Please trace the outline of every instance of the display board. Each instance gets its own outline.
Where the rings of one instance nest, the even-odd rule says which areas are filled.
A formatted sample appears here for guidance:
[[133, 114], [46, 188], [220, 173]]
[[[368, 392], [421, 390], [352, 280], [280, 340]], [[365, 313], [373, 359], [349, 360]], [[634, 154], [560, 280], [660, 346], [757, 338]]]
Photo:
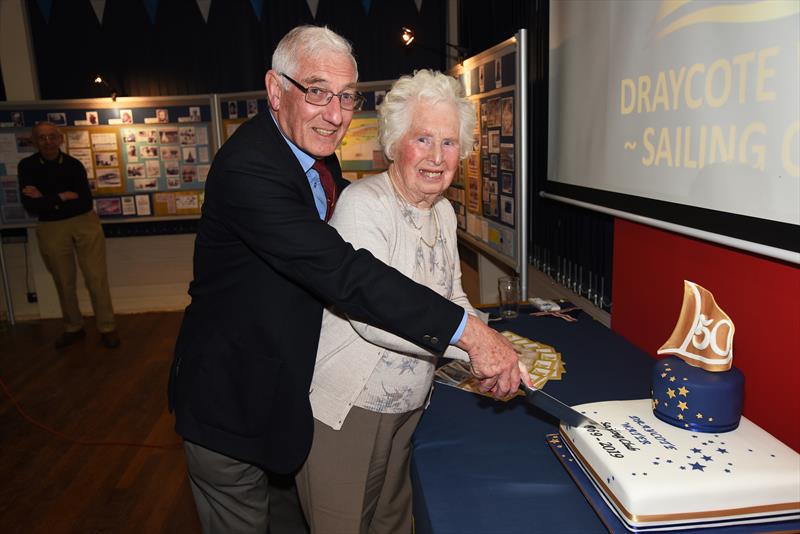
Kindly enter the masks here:
[[22, 208], [17, 177], [17, 166], [20, 160], [36, 152], [31, 139], [31, 129], [37, 122], [48, 121], [57, 125], [65, 136], [61, 150], [79, 160], [86, 170], [98, 215], [103, 218], [137, 218], [141, 217], [199, 215], [203, 197], [203, 187], [216, 146], [214, 142], [211, 97], [206, 95], [180, 97], [118, 98], [115, 102], [108, 98], [79, 100], [6, 103], [0, 104], [0, 216], [4, 225], [28, 224], [35, 220]]
[[527, 145], [527, 120], [525, 90], [527, 77], [525, 55], [526, 30], [520, 30], [516, 36], [458, 64], [451, 72], [462, 84], [469, 99], [473, 102], [477, 119], [472, 152], [462, 163], [459, 173], [446, 194], [454, 206], [459, 226], [459, 237], [515, 269], [526, 283], [527, 245]]

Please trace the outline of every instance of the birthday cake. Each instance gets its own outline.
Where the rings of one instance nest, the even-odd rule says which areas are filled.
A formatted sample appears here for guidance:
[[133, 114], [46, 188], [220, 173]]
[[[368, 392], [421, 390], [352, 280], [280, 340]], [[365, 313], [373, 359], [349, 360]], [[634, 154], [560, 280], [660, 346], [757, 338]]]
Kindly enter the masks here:
[[734, 322], [717, 304], [709, 290], [685, 280], [682, 310], [674, 331], [657, 353], [670, 355], [653, 366], [651, 399], [591, 403], [574, 407], [602, 425], [577, 428], [561, 425], [561, 439], [609, 507], [628, 529], [637, 531], [699, 528], [792, 520], [800, 518], [800, 455], [743, 416], [744, 376], [732, 365]]
[[650, 398], [627, 401], [607, 401], [580, 405], [573, 407], [600, 423], [604, 428], [589, 426], [578, 428], [562, 425], [560, 431], [561, 439], [607, 504], [628, 529], [635, 531], [683, 529], [792, 520], [800, 518], [800, 455], [743, 416], [736, 430], [724, 433], [703, 433], [680, 429], [661, 420], [654, 415]]

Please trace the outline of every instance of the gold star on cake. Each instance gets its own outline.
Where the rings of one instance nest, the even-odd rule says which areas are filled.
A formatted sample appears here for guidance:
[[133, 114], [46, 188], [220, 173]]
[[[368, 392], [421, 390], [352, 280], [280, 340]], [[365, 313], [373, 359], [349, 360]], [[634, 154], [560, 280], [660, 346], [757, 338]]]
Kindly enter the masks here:
[[673, 376], [671, 376], [669, 380], [671, 382], [673, 382], [677, 379]]
[[678, 389], [679, 394], [686, 397], [689, 391], [687, 388], [683, 386]]
[[683, 420], [684, 418], [685, 417], [681, 414], [678, 414], [677, 417], [679, 420]]
[[709, 422], [713, 422], [713, 417], [709, 417], [708, 420]]
[[666, 371], [671, 371], [672, 369], [668, 367], [667, 366]]
[[676, 395], [674, 390], [670, 388], [667, 389], [667, 394], [669, 397], [670, 398], [675, 398]]
[[661, 377], [663, 378], [667, 376], [667, 373], [661, 373]]
[[687, 409], [688, 407], [686, 402], [685, 401], [681, 401], [679, 402], [678, 403], [678, 408], [682, 410], [682, 411]]
[[697, 412], [699, 413], [696, 414], [696, 418], [700, 419], [704, 418], [703, 417], [702, 413]]
[[654, 398], [652, 399], [651, 400], [651, 408], [654, 409], [655, 409], [658, 404], [658, 400]]

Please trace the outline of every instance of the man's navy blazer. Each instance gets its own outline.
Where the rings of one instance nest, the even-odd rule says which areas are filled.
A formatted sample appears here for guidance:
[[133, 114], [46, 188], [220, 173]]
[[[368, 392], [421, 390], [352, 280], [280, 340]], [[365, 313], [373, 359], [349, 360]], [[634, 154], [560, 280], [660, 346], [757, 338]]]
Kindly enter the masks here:
[[[435, 352], [442, 353], [463, 316], [463, 309], [388, 267], [364, 250], [355, 250], [319, 217], [306, 175], [267, 111], [244, 123], [218, 151], [209, 173], [194, 251], [194, 275], [189, 290], [191, 302], [186, 311], [176, 345], [169, 386], [169, 404], [176, 416], [176, 429], [185, 439], [225, 455], [278, 472], [289, 472], [302, 465], [312, 441], [313, 421], [308, 396], [316, 355], [323, 306], [334, 305], [355, 318], [393, 332]], [[343, 182], [336, 156], [325, 159], [338, 184]]]

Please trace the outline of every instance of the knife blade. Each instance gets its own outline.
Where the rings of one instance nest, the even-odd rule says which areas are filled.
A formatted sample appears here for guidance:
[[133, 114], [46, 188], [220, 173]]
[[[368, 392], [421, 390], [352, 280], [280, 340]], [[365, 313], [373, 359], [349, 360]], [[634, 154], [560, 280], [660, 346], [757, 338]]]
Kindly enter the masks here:
[[575, 427], [580, 427], [592, 425], [600, 429], [604, 429], [604, 427], [592, 419], [579, 412], [552, 396], [539, 389], [530, 387], [522, 382], [520, 387], [525, 391], [527, 402], [541, 409], [569, 425]]

